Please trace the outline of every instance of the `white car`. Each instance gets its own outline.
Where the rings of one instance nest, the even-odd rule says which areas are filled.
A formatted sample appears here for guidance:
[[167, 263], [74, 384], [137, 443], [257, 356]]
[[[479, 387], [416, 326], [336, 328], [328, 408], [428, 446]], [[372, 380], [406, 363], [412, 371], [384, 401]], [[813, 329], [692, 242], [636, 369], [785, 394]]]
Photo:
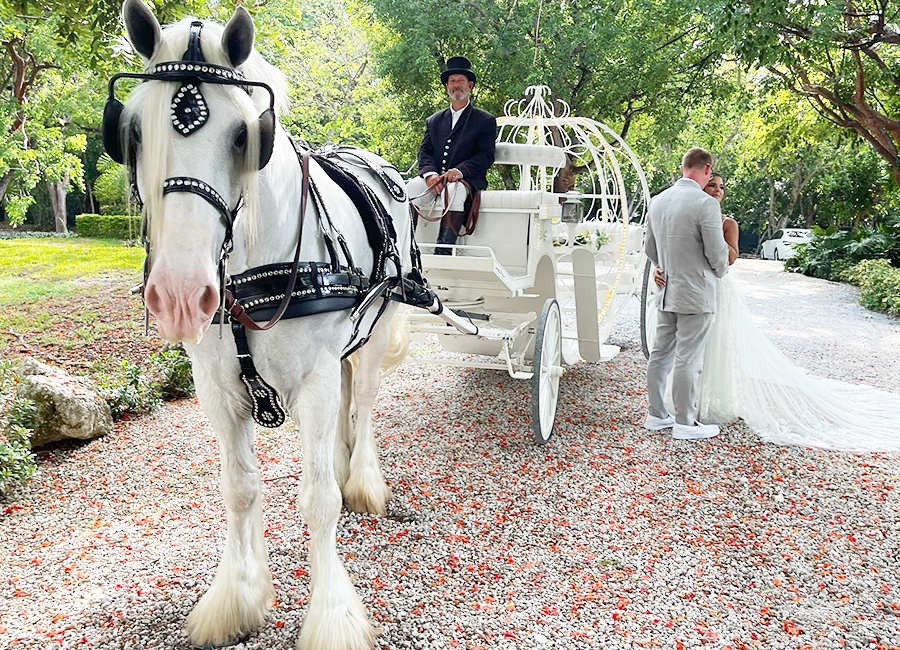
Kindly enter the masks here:
[[760, 251], [760, 255], [761, 259], [766, 259], [783, 260], [793, 256], [794, 254], [793, 246], [800, 244], [809, 242], [812, 237], [812, 233], [810, 229], [800, 228], [786, 228], [775, 233], [773, 237], [765, 241], [762, 245]]

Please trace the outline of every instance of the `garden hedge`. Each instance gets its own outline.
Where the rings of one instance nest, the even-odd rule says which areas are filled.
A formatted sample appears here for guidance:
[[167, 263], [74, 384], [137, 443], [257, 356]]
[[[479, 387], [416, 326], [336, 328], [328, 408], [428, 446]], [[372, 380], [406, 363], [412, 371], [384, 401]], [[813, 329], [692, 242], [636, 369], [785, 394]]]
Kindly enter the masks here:
[[900, 268], [893, 267], [887, 259], [871, 259], [860, 262], [842, 274], [842, 279], [860, 287], [860, 302], [869, 309], [884, 312], [894, 316], [900, 316]]
[[79, 236], [86, 237], [113, 238], [126, 240], [130, 239], [135, 240], [140, 238], [140, 216], [132, 215], [105, 215], [85, 213], [76, 216], [76, 230]]

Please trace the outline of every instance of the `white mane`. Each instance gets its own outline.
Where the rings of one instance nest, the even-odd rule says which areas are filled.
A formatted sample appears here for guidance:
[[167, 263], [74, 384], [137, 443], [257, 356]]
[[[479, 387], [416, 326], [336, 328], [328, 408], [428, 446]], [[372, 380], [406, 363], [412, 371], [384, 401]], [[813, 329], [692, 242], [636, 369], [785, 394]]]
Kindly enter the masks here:
[[[169, 166], [172, 131], [170, 116], [170, 103], [176, 84], [172, 82], [153, 82], [138, 85], [132, 93], [127, 105], [127, 114], [140, 114], [143, 165], [141, 171], [147, 185], [141, 197], [147, 214], [156, 216], [149, 221], [154, 232], [160, 227], [163, 194], [162, 190]], [[259, 201], [257, 161], [259, 157], [258, 116], [268, 108], [269, 94], [258, 87], [251, 97], [238, 86], [215, 86], [216, 90], [224, 94], [241, 113], [248, 127], [248, 140], [242, 177], [244, 204], [242, 217], [247, 244], [251, 244], [257, 230]], [[280, 117], [289, 107], [286, 82], [282, 73], [269, 63], [254, 49], [239, 69], [247, 80], [265, 82], [274, 91], [276, 118]], [[194, 18], [186, 18], [163, 29], [162, 40], [147, 65], [148, 70], [159, 63], [181, 59], [188, 45], [190, 25]], [[221, 45], [223, 25], [204, 20], [201, 35], [201, 50], [207, 62], [216, 65], [231, 67], [231, 63]], [[123, 134], [124, 151], [128, 151], [129, 128]]]

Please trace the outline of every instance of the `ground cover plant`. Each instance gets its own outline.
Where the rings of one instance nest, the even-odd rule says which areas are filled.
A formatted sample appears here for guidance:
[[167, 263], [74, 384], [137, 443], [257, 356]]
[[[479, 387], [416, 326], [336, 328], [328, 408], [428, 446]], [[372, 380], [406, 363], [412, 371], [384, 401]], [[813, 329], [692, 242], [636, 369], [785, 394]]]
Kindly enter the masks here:
[[28, 441], [33, 432], [36, 410], [33, 403], [17, 395], [16, 387], [18, 383], [15, 365], [10, 361], [0, 361], [0, 495], [5, 494], [12, 484], [28, 479], [37, 467]]
[[885, 312], [891, 315], [900, 317], [900, 268], [895, 268], [885, 259], [876, 259], [863, 261], [841, 274], [843, 280], [860, 287], [860, 302], [869, 309]]
[[835, 281], [842, 280], [842, 274], [863, 260], [876, 259], [886, 259], [893, 267], [900, 267], [900, 219], [895, 219], [890, 222], [877, 224], [874, 228], [863, 227], [852, 230], [840, 230], [830, 226], [824, 229], [818, 226], [812, 226], [814, 238], [808, 243], [797, 246], [794, 256], [785, 261], [785, 270], [800, 272], [804, 274]]

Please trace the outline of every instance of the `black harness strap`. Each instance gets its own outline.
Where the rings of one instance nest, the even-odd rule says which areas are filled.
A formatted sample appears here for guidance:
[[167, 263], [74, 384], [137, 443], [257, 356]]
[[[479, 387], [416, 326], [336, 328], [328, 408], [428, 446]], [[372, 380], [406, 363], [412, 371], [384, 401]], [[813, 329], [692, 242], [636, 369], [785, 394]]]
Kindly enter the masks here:
[[274, 428], [282, 425], [287, 417], [276, 391], [264, 381], [257, 371], [253, 363], [244, 327], [239, 321], [232, 321], [231, 326], [237, 351], [237, 356], [241, 369], [240, 379], [246, 386], [252, 405], [252, 418], [260, 425], [269, 428]]

